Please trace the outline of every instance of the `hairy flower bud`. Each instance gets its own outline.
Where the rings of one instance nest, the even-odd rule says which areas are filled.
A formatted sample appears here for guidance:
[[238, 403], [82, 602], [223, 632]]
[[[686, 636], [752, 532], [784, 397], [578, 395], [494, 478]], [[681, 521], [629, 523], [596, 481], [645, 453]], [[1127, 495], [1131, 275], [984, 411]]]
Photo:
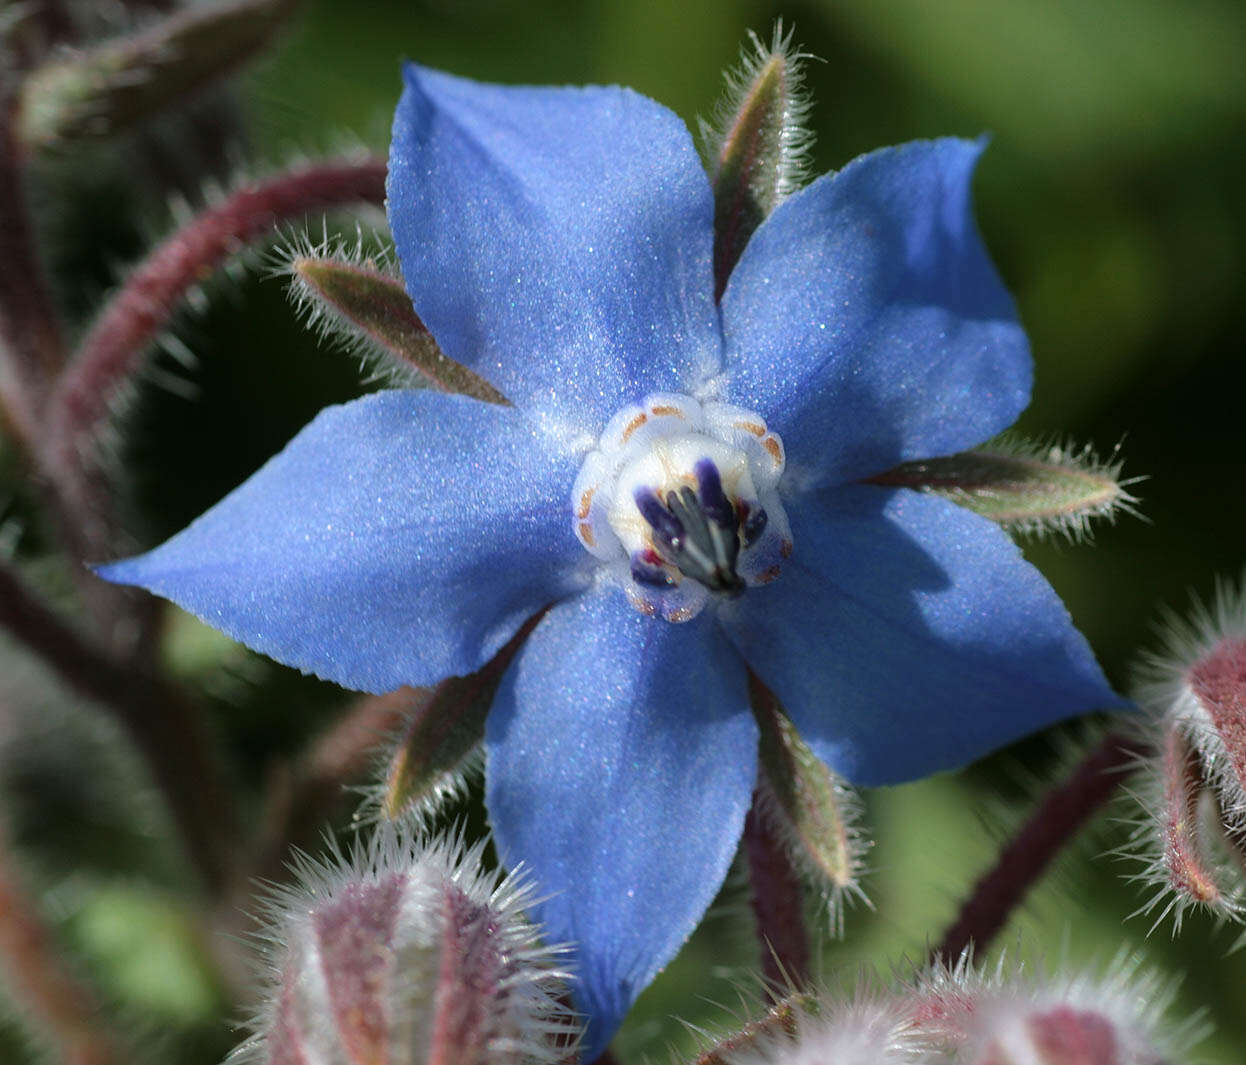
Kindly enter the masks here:
[[1134, 962], [1121, 960], [1102, 980], [1080, 975], [1045, 979], [1006, 975], [1000, 970], [987, 977], [976, 972], [964, 960], [952, 972], [939, 966], [919, 981], [911, 1003], [916, 1032], [926, 1039], [935, 1056], [929, 1060], [950, 1065], [1169, 1065], [1192, 1034], [1188, 1024], [1160, 1033], [1160, 1021], [1171, 1000], [1171, 991], [1155, 978], [1140, 974]]
[[914, 1031], [908, 1003], [887, 996], [861, 993], [849, 1001], [836, 1001], [828, 996], [800, 995], [777, 1005], [766, 1018], [702, 1054], [696, 1065], [935, 1065], [935, 1059], [926, 1056], [926, 1044]]
[[1149, 714], [1153, 755], [1148, 764], [1150, 782], [1139, 791], [1148, 814], [1135, 835], [1135, 848], [1147, 866], [1139, 877], [1158, 888], [1148, 908], [1161, 906], [1160, 919], [1171, 913], [1178, 925], [1185, 908], [1201, 904], [1222, 916], [1242, 920], [1246, 905], [1246, 594], [1223, 583], [1210, 609], [1195, 601], [1188, 619], [1170, 618], [1165, 649], [1143, 660], [1136, 697]]
[[479, 871], [481, 844], [466, 851], [456, 840], [425, 842], [404, 831], [385, 829], [347, 860], [301, 861], [297, 885], [269, 899], [270, 925], [262, 935], [274, 976], [270, 994], [255, 1023], [256, 1034], [236, 1051], [233, 1061], [269, 1065], [478, 1065], [497, 1062], [536, 1064], [563, 1060], [572, 1050], [574, 1029], [563, 1002], [562, 976], [519, 909], [527, 902], [526, 887], [512, 876], [502, 880]]

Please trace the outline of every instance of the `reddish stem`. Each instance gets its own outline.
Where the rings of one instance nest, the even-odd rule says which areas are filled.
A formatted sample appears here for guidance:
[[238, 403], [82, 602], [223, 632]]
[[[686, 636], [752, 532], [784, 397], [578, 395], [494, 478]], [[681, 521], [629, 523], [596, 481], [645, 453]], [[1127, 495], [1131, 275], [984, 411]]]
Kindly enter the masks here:
[[1065, 781], [1048, 793], [1026, 823], [1000, 853], [993, 868], [979, 879], [956, 919], [932, 954], [933, 959], [951, 967], [971, 943], [978, 952], [986, 947], [1062, 847], [1110, 799], [1145, 748], [1141, 741], [1119, 733], [1111, 733], [1086, 757]]
[[420, 689], [402, 688], [389, 694], [360, 697], [334, 725], [312, 742], [294, 769], [270, 785], [266, 819], [256, 847], [253, 866], [237, 884], [239, 896], [251, 895], [256, 881], [280, 881], [291, 846], [305, 844], [322, 826], [345, 795], [345, 786], [370, 766], [380, 745], [389, 741], [422, 693]]
[[0, 562], [0, 628], [4, 628], [52, 667], [69, 687], [109, 711], [125, 726], [167, 801], [189, 855], [211, 888], [220, 888], [229, 864], [233, 834], [232, 804], [211, 756], [211, 749], [200, 718], [178, 688], [133, 666], [117, 664], [100, 648], [68, 625], [39, 600], [12, 569]]
[[770, 831], [755, 798], [746, 817], [743, 838], [750, 876], [751, 900], [762, 950], [762, 971], [773, 994], [780, 995], [805, 984], [809, 978], [810, 956], [804, 921], [801, 886], [785, 849]]
[[112, 1065], [121, 1061], [112, 1037], [101, 1029], [99, 1004], [90, 990], [76, 980], [61, 959], [52, 931], [47, 927], [11, 862], [6, 840], [0, 839], [0, 965], [5, 971], [5, 987], [29, 1025], [63, 1065]]
[[116, 392], [136, 372], [147, 346], [167, 323], [182, 297], [243, 246], [270, 232], [274, 225], [302, 215], [360, 201], [383, 203], [386, 166], [384, 160], [373, 159], [365, 162], [316, 165], [238, 190], [220, 205], [206, 210], [161, 244], [138, 266], [94, 323], [53, 392], [48, 419], [51, 473], [62, 476], [79, 465], [78, 453], [104, 416]]
[[39, 256], [27, 209], [22, 160], [15, 134], [15, 99], [0, 90], [0, 394], [6, 419], [17, 437], [29, 446], [33, 441], [38, 420], [37, 413], [53, 373], [60, 368], [64, 352], [58, 316]]

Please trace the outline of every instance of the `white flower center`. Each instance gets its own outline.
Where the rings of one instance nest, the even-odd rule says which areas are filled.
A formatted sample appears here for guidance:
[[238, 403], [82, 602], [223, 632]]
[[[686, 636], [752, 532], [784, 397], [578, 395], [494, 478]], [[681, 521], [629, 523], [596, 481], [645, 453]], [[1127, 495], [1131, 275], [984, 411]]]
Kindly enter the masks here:
[[686, 395], [659, 393], [618, 412], [608, 423], [595, 450], [587, 456], [572, 490], [574, 532], [587, 550], [608, 565], [638, 610], [680, 622], [695, 617], [714, 596], [736, 597], [750, 587], [773, 580], [792, 548], [790, 530], [776, 490], [786, 462], [782, 442], [756, 413], [722, 403], [701, 404]]

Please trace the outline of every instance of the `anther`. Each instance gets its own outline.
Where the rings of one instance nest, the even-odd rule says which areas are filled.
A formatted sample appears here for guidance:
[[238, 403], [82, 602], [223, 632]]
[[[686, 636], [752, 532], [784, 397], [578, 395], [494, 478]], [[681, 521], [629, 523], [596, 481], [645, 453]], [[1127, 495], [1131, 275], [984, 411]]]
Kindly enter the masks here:
[[[654, 542], [666, 559], [686, 577], [692, 578], [711, 590], [733, 596], [742, 593], [746, 585], [736, 571], [742, 536], [740, 516], [724, 492], [718, 469], [712, 461], [703, 458], [694, 466], [699, 492], [687, 485], [667, 493], [664, 503], [650, 488], [635, 491], [636, 506], [653, 531]], [[651, 570], [638, 564], [634, 555], [632, 565], [633, 576], [645, 583], [657, 583]]]
[[641, 515], [652, 528], [659, 543], [665, 547], [674, 548], [682, 538], [685, 530], [682, 524], [662, 503], [650, 488], [638, 488], [634, 494], [634, 500]]
[[631, 574], [633, 579], [639, 583], [661, 588], [673, 587], [675, 582], [664, 568], [645, 557], [648, 552], [637, 552], [632, 555], [631, 562]]
[[740, 507], [743, 512], [740, 516], [741, 533], [745, 547], [751, 547], [760, 538], [768, 523], [768, 513], [762, 508], [750, 509], [746, 503], [741, 502]]

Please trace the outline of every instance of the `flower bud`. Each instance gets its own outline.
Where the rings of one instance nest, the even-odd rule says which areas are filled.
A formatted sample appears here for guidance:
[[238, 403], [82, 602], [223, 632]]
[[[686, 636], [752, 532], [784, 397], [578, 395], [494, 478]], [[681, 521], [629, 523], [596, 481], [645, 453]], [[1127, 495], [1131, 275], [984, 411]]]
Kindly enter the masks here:
[[1160, 917], [1172, 913], [1178, 925], [1186, 907], [1200, 905], [1224, 917], [1243, 919], [1246, 900], [1246, 595], [1228, 585], [1220, 585], [1213, 609], [1195, 603], [1188, 619], [1171, 619], [1165, 650], [1143, 659], [1136, 698], [1148, 713], [1153, 753], [1146, 766], [1150, 780], [1138, 791], [1148, 814], [1135, 835], [1135, 849], [1147, 865], [1140, 878], [1158, 888], [1148, 907], [1163, 906]]
[[383, 829], [366, 849], [322, 863], [306, 858], [297, 870], [299, 883], [269, 900], [271, 926], [262, 934], [273, 975], [269, 998], [258, 1017], [255, 1036], [236, 1051], [234, 1061], [268, 1065], [479, 1065], [498, 1062], [535, 1064], [565, 1060], [574, 1050], [574, 1029], [564, 1003], [562, 975], [552, 965], [553, 952], [537, 945], [537, 933], [519, 910], [527, 900], [526, 888], [512, 876], [502, 880], [478, 871], [482, 844], [465, 851], [456, 841], [424, 842], [407, 831]]
[[1135, 963], [1119, 962], [1105, 978], [1097, 980], [1082, 976], [1047, 979], [978, 975], [965, 962], [951, 972], [939, 967], [920, 981], [913, 1000], [916, 1029], [940, 1055], [931, 1060], [959, 1065], [1166, 1065], [1175, 1060], [1176, 1044], [1184, 1044], [1192, 1033], [1188, 1026], [1179, 1026], [1161, 1036], [1157, 1024], [1171, 1001], [1171, 991], [1154, 978], [1140, 975]]
[[937, 1065], [936, 1059], [927, 1056], [925, 1043], [914, 1033], [909, 1007], [901, 1000], [878, 995], [859, 994], [852, 1000], [837, 1002], [826, 996], [799, 995], [778, 1004], [764, 1019], [702, 1054], [696, 1065]]

